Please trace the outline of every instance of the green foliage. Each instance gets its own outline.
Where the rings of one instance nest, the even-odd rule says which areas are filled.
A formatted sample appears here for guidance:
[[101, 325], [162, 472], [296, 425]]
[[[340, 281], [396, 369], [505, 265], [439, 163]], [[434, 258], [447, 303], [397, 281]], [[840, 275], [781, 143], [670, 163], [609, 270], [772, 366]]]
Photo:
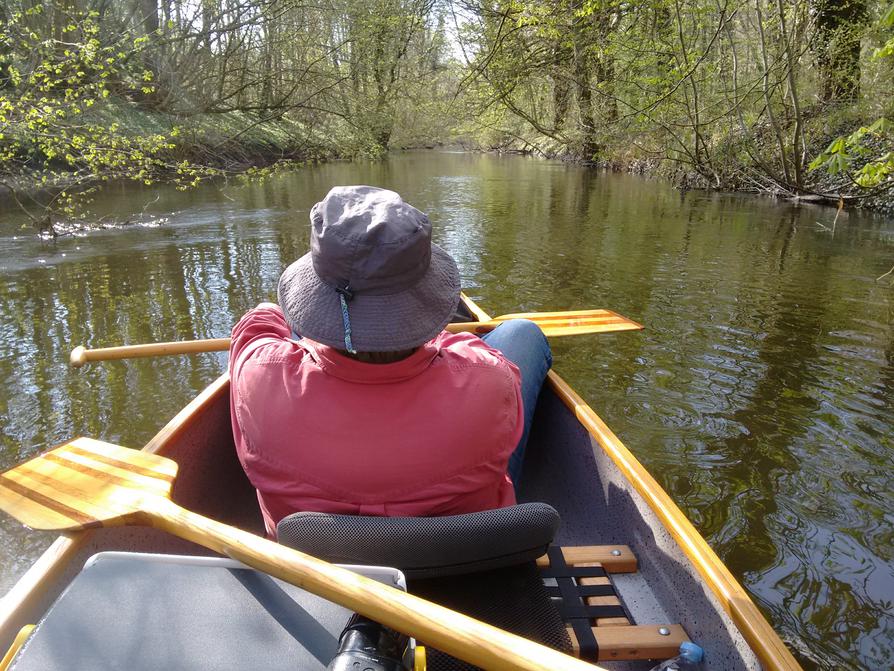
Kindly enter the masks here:
[[850, 174], [855, 184], [863, 188], [872, 188], [885, 185], [894, 175], [894, 151], [879, 152], [879, 147], [891, 146], [893, 125], [883, 117], [870, 126], [864, 126], [847, 136], [836, 138], [823, 153], [816, 157], [810, 165], [811, 170], [823, 168], [830, 174], [835, 175], [843, 173]]
[[[139, 56], [146, 41], [145, 36], [105, 45], [100, 39], [100, 28], [96, 11], [70, 17], [59, 39], [42, 37], [31, 28], [31, 19], [42, 12], [42, 4], [9, 16], [0, 33], [0, 66], [7, 74], [6, 86], [0, 89], [0, 177], [32, 219], [46, 221], [49, 216], [84, 216], [84, 207], [101, 183], [116, 180], [135, 180], [150, 185], [162, 178], [186, 189], [216, 171], [173, 156], [179, 129], [141, 134], [103, 120], [103, 112], [113, 100], [134, 100], [154, 93], [153, 73], [142, 65]], [[26, 180], [42, 187], [51, 195], [43, 203], [29, 196], [29, 190], [17, 187]]]
[[[884, 14], [887, 24], [894, 20], [889, 0], [848, 0], [844, 2], [711, 2], [707, 0], [650, 0], [638, 4], [616, 0], [501, 0], [470, 5], [477, 8], [461, 37], [473, 56], [463, 95], [473, 115], [464, 124], [478, 123], [477, 136], [484, 146], [520, 150], [536, 147], [540, 152], [634, 167], [660, 164], [663, 171], [692, 186], [770, 191], [781, 194], [823, 193], [828, 182], [857, 191], [859, 184], [887, 184], [889, 138], [886, 130], [870, 125], [879, 116], [889, 117], [890, 71], [873, 67], [872, 50], [859, 48], [889, 28], [869, 28], [866, 17]], [[840, 175], [833, 181], [807, 167], [813, 151], [828, 144], [829, 128], [845, 128], [836, 122], [846, 118], [848, 126], [867, 125], [868, 132], [830, 147], [817, 162]], [[894, 48], [889, 33], [879, 42], [881, 54]], [[489, 113], [497, 106], [504, 115]]]
[[[847, 174], [855, 185], [863, 189], [885, 189], [894, 187], [894, 125], [884, 117], [869, 126], [863, 126], [849, 135], [836, 138], [825, 150], [815, 158], [809, 166], [811, 170], [825, 169], [830, 175]], [[885, 45], [874, 52], [873, 60], [885, 59], [894, 56], [894, 35], [887, 40]], [[879, 21], [879, 29], [886, 31], [894, 30], [894, 2]]]
[[894, 151], [880, 151], [879, 147], [890, 147], [894, 138], [891, 122], [883, 117], [870, 126], [862, 126], [848, 136], [835, 138], [823, 153], [816, 157], [810, 165], [812, 171], [823, 167], [831, 175], [849, 173], [855, 184], [865, 189], [869, 189], [884, 186], [894, 177]]
[[[876, 50], [872, 56], [876, 59], [888, 58], [894, 56], [894, 36], [891, 36], [884, 45]], [[892, 3], [885, 14], [879, 22], [880, 27], [884, 29], [894, 29], [894, 3]]]
[[[227, 0], [139, 2], [140, 13], [133, 14], [134, 3], [8, 0], [0, 5], [0, 183], [40, 227], [52, 227], [53, 218], [85, 217], [92, 192], [112, 180], [136, 180], [149, 184], [165, 181], [187, 189], [203, 179], [280, 159], [312, 159], [322, 156], [381, 157], [396, 136], [399, 147], [449, 139], [449, 99], [461, 74], [449, 65], [445, 6], [433, 0], [334, 0], [324, 8], [301, 2], [246, 1], [235, 6]], [[101, 12], [81, 11], [96, 6]]]
[[281, 160], [271, 165], [265, 166], [253, 166], [238, 175], [238, 181], [244, 184], [263, 182], [270, 179], [298, 169], [304, 166], [306, 162], [294, 160]]

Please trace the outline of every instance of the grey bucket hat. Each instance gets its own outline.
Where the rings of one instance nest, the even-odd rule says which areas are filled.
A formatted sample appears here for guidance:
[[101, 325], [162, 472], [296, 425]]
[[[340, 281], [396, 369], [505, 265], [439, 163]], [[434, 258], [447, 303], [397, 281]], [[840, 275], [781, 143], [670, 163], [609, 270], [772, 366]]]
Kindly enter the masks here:
[[460, 280], [456, 264], [448, 253], [431, 243], [431, 225], [426, 215], [405, 202], [394, 191], [368, 186], [344, 186], [332, 188], [325, 198], [311, 209], [311, 251], [290, 265], [281, 276], [278, 287], [278, 301], [292, 329], [303, 337], [340, 349], [373, 352], [399, 351], [416, 347], [435, 337], [449, 322], [459, 302]]

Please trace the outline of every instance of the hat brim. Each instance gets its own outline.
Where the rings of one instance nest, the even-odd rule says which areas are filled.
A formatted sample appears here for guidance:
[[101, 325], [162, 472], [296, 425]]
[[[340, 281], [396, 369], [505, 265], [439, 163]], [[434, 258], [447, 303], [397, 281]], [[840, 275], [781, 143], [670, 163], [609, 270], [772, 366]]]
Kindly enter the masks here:
[[[403, 350], [417, 347], [437, 336], [452, 318], [459, 302], [461, 288], [458, 269], [452, 257], [437, 245], [431, 244], [431, 264], [423, 278], [410, 289], [389, 295], [371, 295], [358, 292], [347, 302], [353, 349], [362, 352], [382, 352]], [[345, 327], [339, 295], [333, 286], [323, 282], [314, 270], [310, 252], [290, 265], [281, 276], [278, 289], [278, 301], [291, 328], [299, 335], [338, 349], [346, 349]]]

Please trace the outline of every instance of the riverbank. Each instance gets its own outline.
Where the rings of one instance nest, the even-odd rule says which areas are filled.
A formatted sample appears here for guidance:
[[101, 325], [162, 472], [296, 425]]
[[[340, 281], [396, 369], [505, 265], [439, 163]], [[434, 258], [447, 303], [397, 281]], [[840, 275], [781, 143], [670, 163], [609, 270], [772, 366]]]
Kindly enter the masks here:
[[[382, 157], [384, 150], [352, 135], [346, 128], [312, 127], [283, 115], [245, 112], [202, 113], [186, 116], [166, 113], [122, 100], [111, 99], [92, 114], [89, 122], [116, 128], [128, 138], [166, 137], [171, 144], [163, 153], [160, 170], [152, 178], [157, 182], [177, 179], [179, 167], [186, 164], [202, 172], [202, 179], [263, 173], [274, 165], [288, 168], [322, 161], [363, 157]], [[588, 160], [555, 139], [537, 135], [506, 137], [500, 144], [466, 135], [444, 146], [442, 138], [432, 143], [414, 138], [409, 146], [391, 147], [400, 150], [454, 146], [471, 151], [529, 155], [590, 166], [619, 173], [659, 177], [667, 180], [683, 191], [693, 189], [761, 194], [788, 201], [823, 203], [837, 207], [841, 198], [847, 210], [858, 208], [890, 214], [894, 213], [894, 193], [890, 190], [872, 195], [859, 188], [846, 174], [831, 175], [823, 169], [811, 171], [804, 168], [805, 186], [800, 192], [781, 186], [763, 173], [772, 163], [772, 143], [767, 133], [750, 139], [754, 142], [747, 152], [733, 131], [715, 142], [710, 151], [716, 159], [711, 176], [680, 161], [645, 150], [645, 144], [624, 143], [620, 138], [603, 145], [593, 159]], [[83, 189], [83, 176], [72, 173], [69, 181], [64, 171], [57, 172], [49, 185], [44, 177], [50, 167], [35, 158], [33, 172], [1, 180], [0, 184], [40, 201], [40, 192], [57, 192], [77, 184]], [[854, 118], [833, 124], [816, 120], [804, 134], [815, 139], [808, 143], [807, 158], [820, 154], [834, 138], [854, 131]], [[74, 217], [39, 217], [33, 224], [42, 235], [51, 237], [86, 226], [85, 222], [73, 223]]]
[[[894, 138], [888, 125], [879, 133], [867, 133], [866, 118], [876, 119], [875, 112], [817, 109], [806, 111], [802, 127], [785, 126], [775, 129], [766, 125], [746, 131], [732, 127], [720, 136], [708, 138], [698, 151], [686, 149], [660, 133], [627, 136], [623, 132], [594, 141], [589, 155], [573, 142], [568, 142], [532, 131], [467, 138], [464, 147], [505, 154], [531, 155], [581, 165], [589, 165], [614, 172], [664, 178], [682, 190], [695, 189], [765, 195], [788, 201], [822, 203], [837, 207], [842, 200], [846, 209], [863, 209], [889, 215], [894, 214], [894, 177], [890, 174], [871, 189], [862, 187], [855, 181], [859, 170], [868, 163], [894, 155]], [[839, 139], [841, 143], [833, 173], [824, 165], [811, 169], [811, 163]], [[800, 158], [795, 165], [790, 150], [780, 150], [779, 135], [789, 138], [796, 131], [800, 133]], [[848, 139], [864, 133], [860, 140], [854, 141]]]
[[[136, 181], [147, 185], [172, 183], [185, 190], [209, 179], [228, 178], [324, 161], [355, 156], [360, 152], [352, 138], [312, 128], [287, 116], [237, 111], [188, 115], [175, 115], [119, 99], [109, 99], [81, 116], [80, 123], [93, 135], [85, 140], [70, 131], [66, 144], [83, 151], [87, 142], [90, 155], [71, 161], [67, 155], [48, 159], [45, 148], [29, 139], [26, 128], [15, 128], [6, 140], [17, 144], [20, 168], [11, 174], [0, 174], [0, 197], [30, 220], [30, 224], [41, 236], [51, 238], [77, 231], [132, 223], [132, 216], [119, 222], [92, 221], [89, 204], [95, 197], [99, 188], [119, 182]], [[104, 151], [108, 153], [95, 172], [90, 169], [95, 156]], [[135, 166], [117, 167], [133, 160]], [[109, 129], [104, 137], [96, 129]]]
[[337, 137], [311, 128], [284, 115], [236, 111], [217, 113], [199, 113], [187, 116], [167, 113], [120, 100], [109, 103], [89, 121], [110, 126], [114, 123], [123, 135], [133, 137], [165, 136], [174, 145], [166, 155], [172, 167], [184, 160], [226, 172], [240, 172], [249, 168], [267, 165], [283, 159], [300, 160], [313, 160], [350, 155], [351, 146], [338, 147]]

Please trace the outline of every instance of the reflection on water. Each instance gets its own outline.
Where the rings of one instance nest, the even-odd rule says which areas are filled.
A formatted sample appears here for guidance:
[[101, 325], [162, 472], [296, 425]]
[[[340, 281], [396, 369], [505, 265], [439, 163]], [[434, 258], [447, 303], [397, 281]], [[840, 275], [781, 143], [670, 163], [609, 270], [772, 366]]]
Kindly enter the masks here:
[[[456, 256], [467, 292], [494, 313], [607, 306], [648, 326], [644, 332], [554, 340], [556, 367], [598, 411], [664, 485], [759, 603], [808, 668], [891, 668], [894, 663], [894, 493], [890, 467], [894, 446], [894, 289], [873, 280], [894, 264], [894, 224], [856, 213], [839, 220], [834, 236], [816, 225], [830, 222], [835, 210], [782, 204], [761, 199], [671, 190], [661, 183], [526, 159], [431, 153], [396, 156], [380, 163], [324, 165], [249, 186], [213, 186], [194, 192], [123, 189], [98, 203], [99, 214], [124, 220], [145, 209], [145, 222], [166, 220], [162, 226], [138, 225], [45, 243], [19, 228], [20, 220], [9, 210], [0, 223], [0, 466], [5, 467], [78, 433], [139, 447], [225, 367], [225, 354], [105, 363], [74, 371], [65, 365], [71, 348], [227, 335], [232, 324], [249, 306], [273, 297], [279, 272], [308, 248], [308, 208], [334, 184], [369, 183], [393, 188], [433, 218], [438, 242]], [[5, 518], [0, 523], [0, 590], [7, 589], [50, 540], [24, 532]]]

